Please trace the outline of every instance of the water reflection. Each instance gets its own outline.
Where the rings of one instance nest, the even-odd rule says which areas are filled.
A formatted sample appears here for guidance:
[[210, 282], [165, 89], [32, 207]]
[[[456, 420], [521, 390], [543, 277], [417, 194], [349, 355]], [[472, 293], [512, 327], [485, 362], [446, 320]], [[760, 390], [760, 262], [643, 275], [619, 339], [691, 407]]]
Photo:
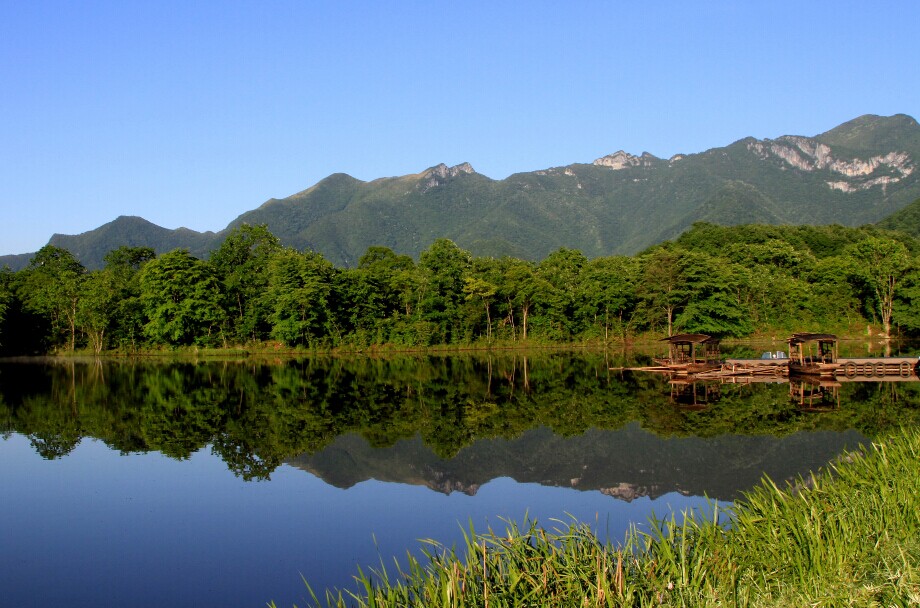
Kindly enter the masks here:
[[722, 383], [717, 381], [694, 381], [683, 378], [673, 378], [669, 380], [671, 402], [680, 407], [700, 410], [721, 399], [721, 389]]
[[346, 488], [370, 479], [423, 486], [448, 495], [455, 491], [474, 496], [482, 485], [499, 478], [510, 478], [518, 482], [601, 493], [620, 500], [631, 501], [640, 497], [656, 498], [675, 491], [687, 496], [706, 496], [724, 501], [735, 499], [739, 493], [754, 486], [765, 473], [776, 480], [791, 479], [804, 472], [820, 468], [847, 447], [853, 448], [866, 439], [857, 431], [797, 433], [779, 439], [768, 435], [750, 436], [731, 434], [710, 438], [689, 437], [663, 438], [644, 430], [635, 421], [618, 430], [591, 429], [575, 437], [561, 437], [546, 428], [531, 429], [515, 439], [480, 439], [447, 460], [439, 457], [417, 437], [386, 448], [374, 448], [363, 438], [355, 434], [342, 435], [318, 454], [294, 457], [287, 461], [337, 487]]
[[704, 410], [722, 399], [723, 385], [756, 384], [776, 384], [788, 386], [788, 393], [791, 401], [802, 411], [816, 412], [833, 410], [840, 407], [840, 391], [841, 383], [835, 380], [815, 377], [779, 377], [770, 375], [765, 377], [729, 377], [722, 380], [707, 379], [702, 381], [686, 377], [668, 379], [671, 401], [677, 408], [693, 410]]
[[[541, 356], [473, 357], [316, 358], [278, 362], [141, 363], [136, 361], [69, 361], [61, 364], [0, 364], [0, 419], [3, 431], [25, 434], [37, 452], [49, 459], [65, 457], [84, 437], [96, 438], [122, 453], [155, 451], [180, 460], [208, 445], [233, 473], [245, 479], [267, 479], [284, 462], [297, 462], [309, 468], [337, 453], [349, 435], [362, 438], [368, 454], [363, 461], [383, 463], [390, 454], [419, 454], [416, 470], [432, 472], [423, 484], [438, 488], [437, 475], [447, 476], [457, 489], [502, 475], [552, 485], [584, 487], [580, 470], [608, 468], [609, 476], [586, 487], [608, 489], [621, 483], [667, 491], [689, 487], [684, 470], [672, 478], [619, 477], [614, 465], [619, 453], [645, 471], [670, 469], [636, 464], [675, 448], [694, 451], [696, 444], [675, 438], [733, 438], [736, 453], [761, 462], [765, 444], [802, 431], [855, 431], [870, 438], [894, 426], [919, 422], [920, 383], [854, 383], [813, 386], [807, 382], [726, 384], [678, 381], [652, 375], [610, 371], [611, 362], [605, 354], [577, 355], [554, 353]], [[715, 448], [700, 443], [695, 462], [711, 456], [714, 471], [729, 460]], [[757, 479], [740, 478], [734, 487], [720, 486], [717, 493], [731, 497]], [[383, 471], [352, 469], [347, 473], [357, 478], [382, 478]], [[717, 494], [716, 487], [700, 483], [688, 491]], [[497, 463], [520, 462], [520, 470], [498, 470]], [[827, 458], [829, 452], [817, 450], [811, 464]], [[412, 478], [412, 467], [406, 467], [395, 478]], [[640, 428], [645, 435], [643, 446], [634, 442]]]

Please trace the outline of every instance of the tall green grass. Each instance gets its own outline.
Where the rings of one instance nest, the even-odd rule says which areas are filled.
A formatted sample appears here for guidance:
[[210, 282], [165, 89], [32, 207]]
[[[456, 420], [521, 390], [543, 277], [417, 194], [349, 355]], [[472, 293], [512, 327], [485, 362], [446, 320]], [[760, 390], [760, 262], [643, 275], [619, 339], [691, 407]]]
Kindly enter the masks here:
[[920, 431], [911, 429], [847, 455], [821, 473], [782, 487], [767, 479], [722, 514], [716, 505], [710, 517], [690, 512], [651, 522], [648, 528], [633, 527], [621, 543], [601, 543], [588, 524], [559, 522], [550, 531], [529, 520], [520, 527], [511, 521], [504, 533], [467, 531], [459, 551], [428, 540], [420, 560], [410, 555], [405, 560], [356, 574], [361, 592], [327, 591], [322, 601], [310, 590], [314, 605], [372, 607], [415, 606], [419, 607], [628, 606], [828, 606], [920, 606]]

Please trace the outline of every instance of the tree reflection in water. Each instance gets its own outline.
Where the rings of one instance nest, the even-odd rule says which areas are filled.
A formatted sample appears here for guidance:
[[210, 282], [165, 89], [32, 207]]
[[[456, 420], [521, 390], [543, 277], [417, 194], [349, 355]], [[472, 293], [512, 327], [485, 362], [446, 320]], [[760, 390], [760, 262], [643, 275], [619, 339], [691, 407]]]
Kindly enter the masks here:
[[[856, 431], [870, 439], [896, 426], [920, 423], [920, 383], [858, 384], [819, 388], [821, 408], [807, 387], [773, 384], [676, 387], [661, 376], [609, 371], [617, 365], [604, 354], [554, 353], [534, 355], [357, 357], [353, 358], [318, 357], [294, 360], [144, 363], [124, 360], [0, 364], [0, 415], [4, 432], [26, 434], [43, 458], [64, 458], [83, 437], [93, 437], [121, 453], [156, 451], [180, 460], [209, 445], [233, 473], [247, 480], [266, 479], [286, 460], [317, 469], [323, 450], [342, 450], [343, 437], [360, 436], [370, 452], [404, 443], [420, 454], [425, 467], [446, 476], [452, 459], [465, 465], [470, 485], [489, 479], [470, 468], [495, 469], [496, 458], [517, 459], [508, 446], [496, 448], [494, 442], [516, 440], [530, 450], [534, 480], [553, 479], [553, 470], [573, 476], [565, 459], [603, 466], [597, 446], [608, 441], [608, 454], [638, 429], [664, 445], [667, 438], [783, 437], [802, 431]], [[461, 450], [492, 440], [491, 450]], [[626, 432], [619, 438], [597, 436], [600, 431]], [[743, 458], [743, 451], [731, 452], [731, 458]]]

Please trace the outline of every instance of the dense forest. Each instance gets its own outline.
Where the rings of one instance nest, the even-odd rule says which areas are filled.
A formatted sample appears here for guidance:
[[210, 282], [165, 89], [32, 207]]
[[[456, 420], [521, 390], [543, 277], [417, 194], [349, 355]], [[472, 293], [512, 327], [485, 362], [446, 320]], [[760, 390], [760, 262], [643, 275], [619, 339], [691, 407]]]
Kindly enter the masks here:
[[207, 259], [198, 259], [182, 248], [156, 256], [151, 248], [124, 246], [107, 254], [104, 269], [87, 271], [69, 251], [47, 244], [24, 270], [0, 270], [0, 354], [19, 354], [87, 350], [98, 353], [187, 346], [228, 347], [254, 344], [292, 348], [364, 348], [380, 345], [409, 346], [570, 343], [608, 343], [646, 334], [662, 336], [681, 331], [740, 337], [757, 333], [814, 330], [847, 332], [873, 325], [873, 332], [909, 334], [920, 332], [920, 242], [909, 235], [873, 227], [745, 225], [728, 228], [700, 222], [675, 240], [658, 245], [635, 255], [588, 258], [577, 250], [560, 248], [537, 263], [520, 259], [475, 257], [446, 238], [434, 241], [416, 260], [383, 247], [369, 247], [355, 268], [338, 268], [316, 252], [284, 248], [266, 226], [239, 225]]

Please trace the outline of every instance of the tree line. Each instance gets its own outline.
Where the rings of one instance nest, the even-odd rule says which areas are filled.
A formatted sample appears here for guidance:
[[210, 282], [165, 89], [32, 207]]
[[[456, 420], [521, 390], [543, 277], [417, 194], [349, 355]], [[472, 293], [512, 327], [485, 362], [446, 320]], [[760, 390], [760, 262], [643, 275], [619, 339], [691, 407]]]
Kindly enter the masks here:
[[270, 342], [304, 348], [582, 342], [625, 340], [640, 334], [670, 335], [678, 331], [740, 337], [759, 332], [810, 330], [831, 331], [873, 325], [883, 334], [920, 332], [920, 242], [905, 234], [872, 228], [749, 225], [725, 227], [699, 222], [676, 240], [657, 245], [634, 256], [588, 258], [577, 250], [561, 248], [538, 262], [508, 257], [476, 257], [446, 238], [434, 241], [416, 260], [381, 246], [370, 247], [354, 268], [337, 268], [319, 253], [285, 248], [265, 225], [237, 227], [207, 259], [198, 259], [181, 249], [157, 255], [148, 247], [122, 247], [107, 254], [103, 269], [87, 271], [69, 251], [48, 244], [21, 271], [0, 270], [0, 349], [7, 354], [86, 349], [96, 352], [187, 346], [222, 347]]

